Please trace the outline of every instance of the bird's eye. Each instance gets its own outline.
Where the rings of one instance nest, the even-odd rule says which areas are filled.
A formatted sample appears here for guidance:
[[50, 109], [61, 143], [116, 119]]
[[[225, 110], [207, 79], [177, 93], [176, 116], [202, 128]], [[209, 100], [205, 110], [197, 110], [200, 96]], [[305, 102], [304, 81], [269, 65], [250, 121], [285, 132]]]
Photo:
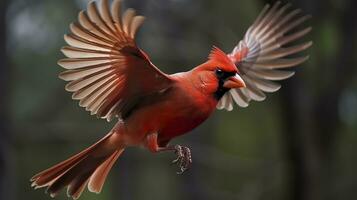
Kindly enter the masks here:
[[219, 77], [223, 75], [223, 71], [221, 69], [217, 68], [215, 72], [218, 77], [219, 75]]

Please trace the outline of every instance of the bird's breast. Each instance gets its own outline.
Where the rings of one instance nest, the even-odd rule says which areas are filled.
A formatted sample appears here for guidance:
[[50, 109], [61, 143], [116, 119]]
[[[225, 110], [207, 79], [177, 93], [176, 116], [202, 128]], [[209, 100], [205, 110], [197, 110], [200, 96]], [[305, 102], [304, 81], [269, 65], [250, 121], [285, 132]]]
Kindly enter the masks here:
[[167, 91], [161, 97], [154, 100], [149, 104], [144, 105], [137, 109], [133, 113], [126, 121], [126, 125], [128, 130], [128, 139], [132, 139], [134, 143], [139, 142], [140, 138], [144, 138], [146, 134], [154, 133], [158, 133], [160, 140], [168, 140], [188, 132], [196, 127], [206, 120], [213, 112], [217, 103], [215, 99], [204, 95], [196, 90], [192, 90], [188, 87], [180, 85], [174, 87]]
[[197, 127], [209, 117], [215, 109], [216, 104], [216, 100], [203, 94], [199, 91], [193, 89], [189, 87], [182, 87], [181, 85], [170, 99], [167, 107], [163, 109], [163, 114], [159, 117], [166, 122], [160, 126], [159, 135], [162, 140], [168, 140], [172, 138], [186, 133]]

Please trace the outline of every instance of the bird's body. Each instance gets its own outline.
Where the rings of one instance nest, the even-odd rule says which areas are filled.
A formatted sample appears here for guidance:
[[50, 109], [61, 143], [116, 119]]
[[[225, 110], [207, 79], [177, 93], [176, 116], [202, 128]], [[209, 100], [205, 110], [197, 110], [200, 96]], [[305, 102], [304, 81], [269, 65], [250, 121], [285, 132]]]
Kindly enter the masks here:
[[217, 102], [213, 94], [206, 93], [204, 82], [198, 78], [192, 78], [192, 71], [171, 75], [170, 77], [173, 81], [170, 87], [157, 94], [143, 98], [128, 117], [124, 119], [126, 130], [125, 135], [127, 145], [145, 145], [146, 136], [153, 133], [158, 134], [158, 142], [160, 146], [164, 146], [173, 138], [188, 132], [196, 127], [206, 120], [216, 108]]
[[189, 71], [168, 75], [160, 71], [150, 60], [148, 55], [134, 44], [135, 34], [143, 20], [143, 16], [136, 16], [134, 11], [129, 9], [120, 17], [120, 0], [115, 0], [110, 8], [107, 0], [102, 0], [99, 9], [94, 2], [89, 3], [87, 11], [80, 12], [78, 18], [79, 24], [73, 23], [70, 27], [72, 33], [64, 36], [69, 46], [63, 47], [62, 51], [68, 58], [60, 60], [58, 64], [67, 70], [60, 74], [60, 78], [69, 82], [65, 89], [73, 93], [72, 99], [80, 100], [79, 104], [94, 115], [109, 120], [119, 118], [113, 129], [103, 138], [92, 146], [64, 161], [32, 177], [32, 185], [36, 188], [46, 187], [51, 196], [57, 195], [60, 190], [67, 187], [67, 194], [75, 199], [79, 197], [87, 185], [90, 191], [99, 193], [111, 168], [127, 146], [143, 146], [153, 152], [174, 151], [178, 157], [174, 162], [179, 165], [182, 174], [192, 162], [189, 148], [178, 145], [170, 145], [169, 142], [174, 138], [187, 133], [205, 121], [217, 108], [231, 110], [235, 101], [240, 107], [246, 107], [251, 100], [260, 101], [265, 99], [265, 92], [276, 92], [281, 86], [270, 80], [281, 80], [291, 77], [294, 72], [279, 69], [295, 66], [305, 61], [308, 57], [290, 58], [283, 58], [311, 47], [311, 42], [285, 47], [285, 45], [300, 38], [309, 32], [311, 27], [290, 34], [286, 34], [309, 17], [305, 16], [287, 23], [300, 12], [296, 10], [284, 15], [290, 5], [280, 6], [279, 1], [270, 9], [266, 6], [253, 24], [248, 30], [243, 40], [228, 55], [216, 47], [213, 48], [207, 61]]

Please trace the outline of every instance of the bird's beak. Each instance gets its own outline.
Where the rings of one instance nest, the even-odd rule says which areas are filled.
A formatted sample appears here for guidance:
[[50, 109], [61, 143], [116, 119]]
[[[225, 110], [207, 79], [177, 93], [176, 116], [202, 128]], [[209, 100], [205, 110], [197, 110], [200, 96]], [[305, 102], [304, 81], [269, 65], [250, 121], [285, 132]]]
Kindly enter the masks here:
[[239, 88], [246, 87], [245, 83], [241, 77], [237, 74], [234, 76], [233, 76], [226, 80], [223, 86], [226, 88], [230, 88], [228, 89], [235, 88]]

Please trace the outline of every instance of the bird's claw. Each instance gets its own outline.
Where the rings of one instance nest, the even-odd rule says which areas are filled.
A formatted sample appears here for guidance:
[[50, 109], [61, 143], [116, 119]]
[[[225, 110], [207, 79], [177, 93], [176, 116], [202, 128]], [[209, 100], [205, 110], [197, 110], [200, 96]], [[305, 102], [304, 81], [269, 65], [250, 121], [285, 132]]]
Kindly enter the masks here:
[[173, 163], [171, 164], [177, 164], [179, 167], [180, 169], [181, 170], [176, 173], [178, 174], [182, 174], [189, 169], [189, 166], [192, 162], [191, 152], [189, 148], [184, 146], [176, 145], [175, 148], [175, 153], [177, 156], [177, 158], [171, 162]]

